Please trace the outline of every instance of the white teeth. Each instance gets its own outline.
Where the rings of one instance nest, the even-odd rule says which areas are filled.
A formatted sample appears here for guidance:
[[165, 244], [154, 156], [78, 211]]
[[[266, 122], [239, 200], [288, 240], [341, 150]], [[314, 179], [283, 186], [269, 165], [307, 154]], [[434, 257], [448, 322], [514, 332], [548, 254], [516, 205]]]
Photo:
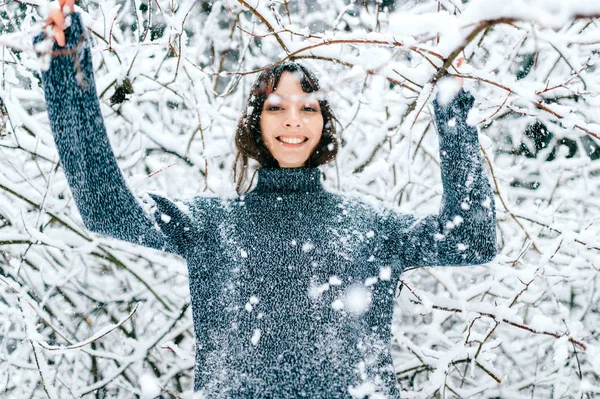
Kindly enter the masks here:
[[303, 138], [294, 138], [278, 137], [278, 141], [279, 140], [286, 143], [293, 144], [298, 144], [303, 142], [307, 139]]

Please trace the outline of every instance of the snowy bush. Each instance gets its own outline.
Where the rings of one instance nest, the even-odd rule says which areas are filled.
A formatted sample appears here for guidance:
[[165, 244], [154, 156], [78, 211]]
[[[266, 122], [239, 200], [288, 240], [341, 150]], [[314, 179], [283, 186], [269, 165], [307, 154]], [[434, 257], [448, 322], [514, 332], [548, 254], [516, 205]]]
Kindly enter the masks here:
[[[600, 3], [587, 0], [437, 0], [356, 1], [160, 0], [92, 0], [79, 4], [92, 39], [98, 90], [109, 134], [118, 162], [133, 191], [154, 190], [174, 198], [188, 198], [201, 193], [230, 196], [234, 191], [231, 171], [235, 154], [233, 134], [249, 89], [260, 68], [293, 56], [316, 70], [339, 121], [340, 152], [335, 162], [322, 168], [327, 189], [363, 194], [421, 215], [437, 213], [442, 192], [437, 139], [430, 103], [438, 90], [434, 83], [445, 74], [461, 76], [477, 100], [468, 120], [479, 127], [483, 158], [496, 195], [499, 253], [494, 262], [478, 267], [416, 269], [403, 274], [395, 311], [393, 352], [398, 379], [405, 398], [477, 397], [590, 398], [600, 394], [599, 296], [600, 244], [600, 76], [597, 66], [600, 44]], [[58, 160], [45, 109], [39, 71], [45, 62], [33, 53], [31, 39], [40, 30], [47, 3], [41, 0], [3, 2], [0, 6], [1, 77], [0, 82], [0, 396], [14, 398], [37, 397], [64, 398], [94, 394], [96, 398], [163, 397], [189, 397], [192, 385], [194, 342], [185, 262], [179, 258], [96, 235], [84, 229]]]

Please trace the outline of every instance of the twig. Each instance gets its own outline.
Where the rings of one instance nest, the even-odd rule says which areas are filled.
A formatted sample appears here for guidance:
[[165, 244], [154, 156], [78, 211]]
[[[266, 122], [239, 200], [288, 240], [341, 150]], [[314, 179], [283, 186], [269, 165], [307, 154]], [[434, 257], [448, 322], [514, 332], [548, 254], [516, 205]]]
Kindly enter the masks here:
[[498, 181], [495, 175], [493, 166], [485, 150], [481, 146], [481, 150], [488, 165], [490, 169], [490, 173], [492, 174], [492, 178], [496, 189], [496, 192], [505, 210], [513, 219], [519, 226], [526, 236], [532, 243], [532, 245], [535, 251], [541, 254], [542, 253], [537, 246], [531, 236], [525, 228], [516, 217], [509, 209], [500, 191]]
[[[469, 310], [471, 311], [490, 318], [498, 322], [502, 322], [519, 328], [536, 334], [548, 335], [558, 339], [564, 336], [567, 336], [568, 341], [585, 351], [587, 348], [586, 344], [573, 338], [565, 334], [561, 334], [553, 332], [543, 331], [537, 330], [524, 324], [517, 323], [504, 318], [499, 317], [496, 315], [491, 313], [474, 310]], [[463, 313], [462, 309], [443, 306], [435, 305], [431, 304], [432, 308], [457, 313]], [[412, 301], [422, 305], [422, 300], [414, 290], [403, 281], [402, 284], [407, 287], [412, 294], [417, 298], [417, 301]]]
[[[519, 94], [514, 91], [508, 87], [501, 84], [482, 77], [478, 77], [470, 75], [456, 74], [452, 74], [452, 76], [459, 77], [467, 79], [472, 79], [481, 81], [495, 86], [507, 91], [512, 94]], [[528, 100], [537, 107], [551, 114], [559, 119], [564, 119], [565, 117], [547, 107], [546, 105], [540, 102], [533, 100]], [[574, 124], [573, 126], [595, 138], [600, 140], [600, 132], [598, 133], [592, 131], [578, 124]]]
[[242, 0], [236, 0], [253, 13], [256, 17], [260, 19], [263, 24], [271, 31], [283, 49], [286, 53], [287, 54], [291, 53], [283, 41], [280, 37], [275, 31], [273, 27], [256, 9], [249, 5], [246, 1]]
[[60, 346], [50, 345], [43, 341], [39, 343], [44, 349], [54, 351], [60, 351], [67, 350], [78, 349], [90, 344], [95, 341], [107, 335], [122, 325], [128, 320], [132, 317], [137, 310], [141, 302], [137, 302], [134, 307], [134, 308], [126, 317], [121, 320], [116, 324], [112, 326], [104, 328], [99, 332], [93, 335], [89, 338], [83, 341], [66, 346]]

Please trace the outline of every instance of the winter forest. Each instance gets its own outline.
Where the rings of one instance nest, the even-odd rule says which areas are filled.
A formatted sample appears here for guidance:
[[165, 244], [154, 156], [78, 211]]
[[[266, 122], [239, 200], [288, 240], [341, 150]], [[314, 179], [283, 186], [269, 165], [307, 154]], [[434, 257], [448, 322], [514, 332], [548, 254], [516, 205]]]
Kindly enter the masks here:
[[[476, 101], [468, 120], [479, 128], [483, 161], [496, 199], [498, 254], [489, 264], [464, 267], [421, 268], [405, 271], [397, 289], [393, 325], [392, 354], [403, 398], [592, 398], [600, 396], [600, 115], [600, 0], [87, 0], [77, 2], [92, 43], [97, 89], [111, 144], [129, 187], [141, 200], [149, 190], [175, 199], [201, 195], [235, 196], [232, 169], [235, 157], [234, 133], [251, 85], [261, 68], [289, 58], [301, 61], [316, 71], [337, 119], [340, 150], [335, 161], [321, 168], [326, 188], [397, 206], [404, 212], [423, 216], [439, 212], [442, 191], [437, 135], [431, 108], [436, 79], [448, 74], [461, 77]], [[186, 262], [179, 257], [94, 234], [84, 228], [61, 167], [49, 125], [40, 77], [50, 58], [34, 53], [31, 38], [42, 30], [49, 4], [44, 0], [8, 0], [0, 6], [0, 398], [191, 398], [195, 347]]]

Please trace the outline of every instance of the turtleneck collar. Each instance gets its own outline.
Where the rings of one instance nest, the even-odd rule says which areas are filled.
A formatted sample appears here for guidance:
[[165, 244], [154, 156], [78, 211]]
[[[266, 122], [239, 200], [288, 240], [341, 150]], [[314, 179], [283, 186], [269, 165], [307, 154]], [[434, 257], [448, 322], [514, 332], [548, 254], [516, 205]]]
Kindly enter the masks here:
[[316, 167], [288, 168], [268, 168], [262, 167], [258, 169], [258, 180], [254, 192], [276, 192], [280, 193], [301, 192], [319, 192], [324, 190], [320, 181], [321, 175], [321, 171]]

